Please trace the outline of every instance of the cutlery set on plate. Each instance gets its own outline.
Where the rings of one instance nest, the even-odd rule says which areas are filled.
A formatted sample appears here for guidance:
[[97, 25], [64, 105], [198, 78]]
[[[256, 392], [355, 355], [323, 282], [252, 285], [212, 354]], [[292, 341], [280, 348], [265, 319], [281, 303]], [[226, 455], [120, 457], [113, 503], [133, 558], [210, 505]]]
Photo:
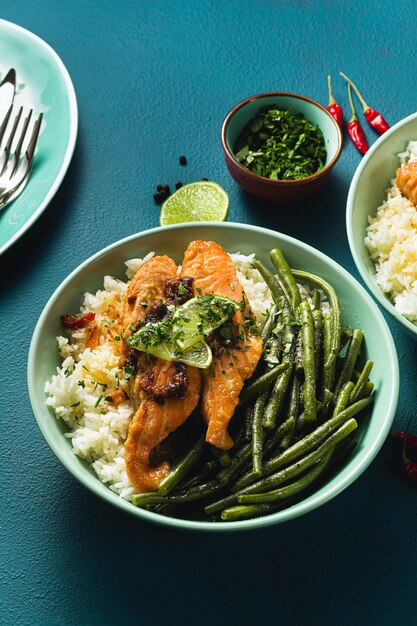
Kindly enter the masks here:
[[25, 117], [22, 106], [16, 108], [14, 101], [16, 82], [16, 73], [14, 69], [10, 69], [0, 84], [0, 101], [3, 106], [5, 102], [7, 109], [0, 126], [0, 209], [16, 198], [24, 188], [31, 174], [36, 146], [42, 121], [43, 114], [40, 113], [29, 134], [28, 129], [32, 119], [33, 109], [29, 110]]

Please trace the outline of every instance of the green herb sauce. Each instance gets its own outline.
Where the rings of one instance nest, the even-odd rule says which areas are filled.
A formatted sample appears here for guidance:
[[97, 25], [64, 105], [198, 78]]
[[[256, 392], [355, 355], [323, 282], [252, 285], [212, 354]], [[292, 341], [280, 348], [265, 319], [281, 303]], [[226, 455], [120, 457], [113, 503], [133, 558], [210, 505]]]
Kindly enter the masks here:
[[289, 110], [280, 110], [276, 108], [268, 108], [260, 111], [258, 115], [249, 122], [243, 130], [238, 139], [235, 146], [235, 156], [238, 161], [256, 174], [275, 180], [298, 180], [314, 174], [324, 167], [326, 156], [326, 152], [323, 135], [320, 129], [307, 120], [302, 114]]

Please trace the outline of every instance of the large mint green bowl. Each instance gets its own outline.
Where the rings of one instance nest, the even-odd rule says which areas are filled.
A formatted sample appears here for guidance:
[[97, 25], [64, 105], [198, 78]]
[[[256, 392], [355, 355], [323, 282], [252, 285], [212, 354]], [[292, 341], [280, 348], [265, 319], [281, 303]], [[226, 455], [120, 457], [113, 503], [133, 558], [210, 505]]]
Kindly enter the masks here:
[[[58, 288], [47, 303], [36, 326], [30, 348], [28, 366], [28, 381], [31, 404], [40, 429], [51, 449], [67, 469], [86, 487], [111, 504], [142, 519], [184, 529], [228, 531], [257, 528], [293, 519], [318, 507], [333, 498], [351, 484], [371, 462], [384, 442], [392, 422], [397, 405], [399, 384], [398, 360], [392, 337], [383, 316], [362, 286], [346, 271], [328, 257], [311, 247], [288, 236], [264, 229], [241, 224], [223, 223], [204, 223], [180, 225], [150, 230], [124, 239], [100, 251], [74, 270]], [[340, 472], [314, 493], [302, 501], [286, 509], [262, 518], [231, 523], [217, 523], [190, 521], [169, 518], [138, 508], [123, 500], [102, 484], [88, 465], [73, 454], [70, 442], [64, 435], [66, 428], [47, 407], [44, 389], [45, 382], [54, 374], [60, 362], [55, 337], [61, 333], [60, 315], [67, 312], [76, 312], [80, 306], [83, 292], [96, 290], [102, 286], [103, 276], [109, 274], [124, 279], [124, 260], [144, 255], [151, 251], [172, 256], [177, 263], [181, 262], [183, 252], [190, 241], [196, 239], [214, 240], [231, 252], [254, 253], [267, 264], [269, 251], [275, 247], [280, 247], [293, 267], [316, 273], [331, 282], [337, 290], [341, 303], [344, 324], [362, 328], [366, 337], [366, 357], [376, 362], [371, 376], [376, 388], [375, 403], [371, 414], [359, 428], [359, 446]]]
[[347, 202], [346, 223], [349, 245], [355, 263], [364, 281], [376, 299], [413, 337], [417, 339], [417, 327], [398, 312], [389, 297], [380, 289], [375, 280], [375, 267], [367, 249], [364, 240], [368, 223], [368, 216], [374, 216], [378, 207], [383, 203], [386, 189], [390, 186], [390, 180], [395, 178], [396, 169], [400, 166], [397, 154], [404, 151], [406, 144], [411, 140], [417, 140], [417, 112], [399, 122], [377, 140], [363, 158], [355, 173], [350, 186]]

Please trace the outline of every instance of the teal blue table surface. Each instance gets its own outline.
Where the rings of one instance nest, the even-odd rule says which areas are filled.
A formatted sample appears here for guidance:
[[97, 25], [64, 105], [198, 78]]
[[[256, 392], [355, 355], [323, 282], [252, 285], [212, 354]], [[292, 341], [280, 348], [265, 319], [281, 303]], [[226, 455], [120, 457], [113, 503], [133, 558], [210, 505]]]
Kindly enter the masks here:
[[[390, 2], [322, 1], [214, 0], [66, 2], [17, 0], [2, 7], [1, 17], [29, 29], [47, 41], [61, 57], [72, 78], [78, 99], [79, 133], [72, 163], [57, 195], [32, 228], [0, 258], [0, 354], [2, 387], [0, 402], [0, 625], [19, 625], [198, 624], [367, 626], [416, 623], [417, 557], [417, 486], [404, 479], [393, 443], [388, 440], [371, 466], [349, 489], [323, 507], [295, 521], [256, 532], [221, 535], [178, 532], [140, 522], [97, 499], [73, 479], [53, 456], [38, 430], [29, 403], [26, 384], [26, 365], [29, 343], [36, 321], [50, 295], [71, 270], [93, 253], [120, 238], [158, 225], [159, 209], [152, 197], [156, 183], [190, 182], [206, 177], [220, 183], [231, 197], [229, 220], [264, 226], [304, 240], [335, 259], [358, 278], [346, 241], [345, 206], [349, 184], [361, 157], [348, 139], [328, 184], [314, 196], [288, 209], [263, 203], [243, 193], [226, 173], [220, 142], [220, 127], [225, 114], [242, 98], [265, 91], [293, 91], [327, 104], [326, 74], [332, 73], [335, 94], [349, 115], [346, 88], [337, 71], [344, 71], [360, 84], [370, 104], [383, 111], [390, 124], [416, 111], [415, 1]], [[401, 390], [395, 428], [403, 427], [416, 406], [415, 381], [417, 346], [391, 319], [387, 319], [397, 346], [401, 372]], [[177, 156], [187, 156], [188, 164], [181, 168]], [[370, 144], [376, 134], [365, 128]]]

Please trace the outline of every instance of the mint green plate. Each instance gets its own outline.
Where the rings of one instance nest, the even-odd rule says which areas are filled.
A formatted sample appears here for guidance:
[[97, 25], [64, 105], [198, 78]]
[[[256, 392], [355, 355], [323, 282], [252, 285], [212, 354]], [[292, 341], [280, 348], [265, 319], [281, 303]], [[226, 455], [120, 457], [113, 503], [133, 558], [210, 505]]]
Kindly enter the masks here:
[[24, 112], [33, 106], [35, 115], [44, 112], [44, 117], [41, 129], [33, 170], [27, 186], [17, 199], [0, 212], [0, 254], [13, 244], [30, 227], [43, 211], [53, 197], [62, 181], [71, 160], [77, 135], [78, 117], [75, 92], [69, 75], [61, 60], [51, 47], [38, 37], [27, 30], [4, 20], [0, 20], [0, 74], [1, 78], [12, 67], [16, 68], [17, 80], [15, 104], [24, 106]]
[[[380, 311], [363, 287], [344, 269], [328, 257], [311, 247], [293, 238], [265, 229], [241, 224], [225, 223], [200, 223], [158, 228], [128, 237], [102, 250], [75, 269], [57, 289], [44, 308], [34, 332], [30, 348], [28, 366], [28, 380], [30, 400], [39, 427], [51, 449], [67, 469], [86, 487], [109, 503], [142, 519], [184, 529], [228, 531], [261, 527], [293, 519], [316, 508], [336, 496], [353, 482], [371, 462], [384, 442], [393, 420], [398, 400], [399, 374], [396, 350], [388, 327]], [[195, 239], [215, 240], [229, 252], [255, 253], [264, 262], [269, 264], [268, 256], [270, 249], [280, 247], [292, 266], [318, 274], [333, 284], [340, 298], [344, 324], [362, 328], [365, 332], [366, 342], [364, 357], [376, 361], [371, 377], [376, 389], [374, 408], [367, 418], [359, 417], [360, 426], [358, 430], [359, 446], [338, 474], [301, 502], [263, 518], [231, 523], [217, 523], [190, 521], [170, 518], [137, 508], [122, 499], [102, 484], [88, 465], [73, 454], [70, 441], [64, 437], [65, 426], [46, 405], [44, 386], [60, 363], [55, 336], [62, 332], [60, 316], [67, 312], [76, 312], [80, 307], [83, 292], [101, 289], [104, 274], [109, 274], [124, 279], [124, 260], [144, 255], [151, 251], [172, 256], [177, 263], [181, 262], [183, 253], [189, 242]]]
[[417, 326], [408, 320], [397, 311], [389, 297], [381, 291], [375, 280], [375, 267], [364, 242], [369, 215], [374, 216], [378, 207], [383, 203], [385, 196], [385, 191], [390, 185], [390, 180], [395, 178], [396, 170], [399, 166], [399, 160], [397, 154], [403, 151], [410, 140], [417, 140], [417, 112], [397, 123], [377, 140], [363, 158], [355, 173], [350, 186], [347, 202], [346, 223], [349, 245], [355, 263], [364, 281], [376, 299], [413, 337], [417, 339]]

